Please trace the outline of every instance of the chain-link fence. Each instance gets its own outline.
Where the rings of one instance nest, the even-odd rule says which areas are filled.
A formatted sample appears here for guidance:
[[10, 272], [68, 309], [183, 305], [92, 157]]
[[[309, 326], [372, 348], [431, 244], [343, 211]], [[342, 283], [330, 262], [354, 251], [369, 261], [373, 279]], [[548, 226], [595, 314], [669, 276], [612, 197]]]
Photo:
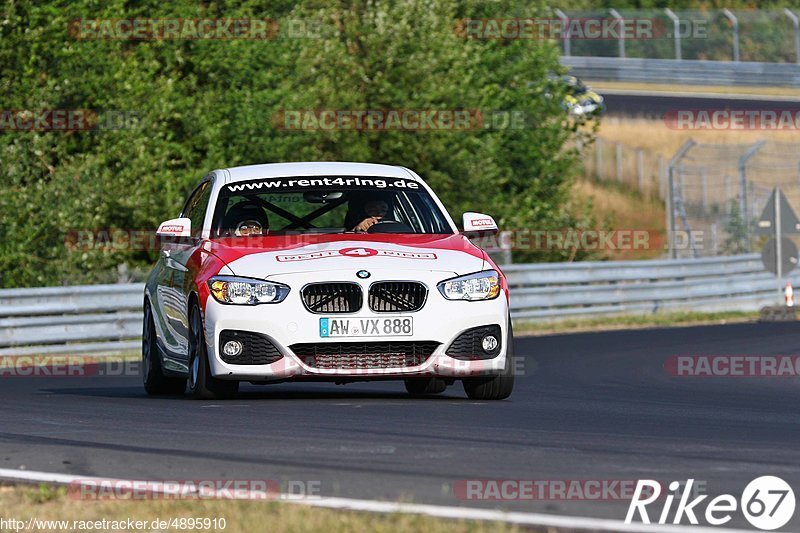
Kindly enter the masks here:
[[587, 178], [607, 182], [617, 183], [631, 189], [639, 191], [643, 196], [653, 198], [665, 198], [667, 190], [667, 162], [664, 157], [644, 148], [631, 146], [623, 143], [609, 140], [598, 136], [593, 143], [581, 148], [584, 172]]
[[774, 188], [779, 187], [787, 197], [791, 206], [797, 211], [800, 207], [800, 143], [761, 141], [751, 144], [704, 144], [688, 141], [675, 155], [668, 164], [666, 198], [670, 236], [682, 235], [689, 240], [688, 246], [671, 246], [671, 257], [692, 257], [722, 255], [761, 251], [764, 238], [754, 236], [755, 223], [765, 207]]
[[[800, 63], [800, 27], [798, 23], [799, 9], [775, 9], [683, 11], [666, 9], [574, 10], [554, 10], [554, 14], [569, 31], [562, 34], [560, 38], [563, 56], [615, 57], [733, 61], [751, 61], [781, 63]], [[603, 27], [613, 28], [599, 38], [593, 38], [590, 30], [599, 24], [594, 21], [603, 21]], [[613, 30], [615, 22], [641, 28], [623, 35]]]

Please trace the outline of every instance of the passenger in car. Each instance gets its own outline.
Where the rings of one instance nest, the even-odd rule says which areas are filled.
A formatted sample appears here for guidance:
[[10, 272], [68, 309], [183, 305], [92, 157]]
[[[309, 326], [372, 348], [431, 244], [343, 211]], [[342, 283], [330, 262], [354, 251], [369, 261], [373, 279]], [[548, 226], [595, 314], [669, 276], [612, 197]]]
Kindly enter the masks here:
[[374, 194], [367, 196], [357, 196], [350, 200], [350, 207], [345, 219], [345, 228], [350, 231], [365, 233], [373, 226], [384, 219], [390, 210], [390, 199], [384, 196]]

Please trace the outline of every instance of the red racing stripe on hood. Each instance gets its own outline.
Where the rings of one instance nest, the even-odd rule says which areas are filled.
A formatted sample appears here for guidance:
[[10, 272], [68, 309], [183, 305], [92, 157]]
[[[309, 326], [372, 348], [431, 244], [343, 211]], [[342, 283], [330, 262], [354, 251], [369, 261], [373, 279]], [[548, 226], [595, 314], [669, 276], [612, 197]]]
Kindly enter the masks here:
[[370, 234], [348, 233], [341, 234], [274, 236], [216, 239], [209, 241], [211, 253], [218, 257], [227, 264], [248, 255], [266, 252], [287, 251], [313, 245], [355, 241], [378, 245], [383, 244], [393, 244], [411, 247], [457, 251], [463, 252], [478, 258], [485, 259], [483, 251], [472, 243], [462, 234], [454, 234], [444, 235], [438, 234], [418, 235], [396, 234]]

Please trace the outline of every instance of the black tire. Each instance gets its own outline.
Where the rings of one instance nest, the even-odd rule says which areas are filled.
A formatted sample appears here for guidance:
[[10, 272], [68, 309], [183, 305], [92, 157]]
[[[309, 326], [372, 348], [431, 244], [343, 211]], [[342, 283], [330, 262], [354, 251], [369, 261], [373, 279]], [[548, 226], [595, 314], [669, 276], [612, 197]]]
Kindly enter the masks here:
[[494, 376], [463, 379], [463, 386], [466, 393], [469, 398], [475, 400], [500, 400], [508, 398], [512, 393], [514, 385], [514, 367], [513, 330], [510, 317], [508, 318], [508, 329], [507, 352], [505, 366], [501, 374]]
[[158, 350], [156, 340], [154, 321], [149, 303], [146, 301], [144, 307], [144, 316], [142, 340], [142, 371], [143, 383], [146, 393], [151, 396], [172, 395], [179, 395], [184, 394], [186, 387], [186, 379], [169, 376], [165, 375]]
[[404, 380], [405, 387], [408, 393], [414, 396], [419, 396], [431, 394], [436, 394], [446, 391], [447, 385], [443, 379], [437, 378], [410, 378]]
[[239, 387], [239, 381], [231, 381], [214, 378], [211, 374], [202, 320], [199, 308], [195, 305], [191, 310], [190, 319], [190, 346], [189, 369], [188, 388], [193, 399], [227, 399], [236, 395]]

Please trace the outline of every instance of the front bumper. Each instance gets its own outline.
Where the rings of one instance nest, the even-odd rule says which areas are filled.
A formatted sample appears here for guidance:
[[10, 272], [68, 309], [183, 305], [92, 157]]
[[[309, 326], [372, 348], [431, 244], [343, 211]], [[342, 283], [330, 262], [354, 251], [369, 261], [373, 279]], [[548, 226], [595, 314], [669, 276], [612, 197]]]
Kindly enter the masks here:
[[[429, 287], [428, 298], [423, 308], [413, 313], [374, 313], [365, 304], [359, 312], [345, 315], [310, 313], [303, 305], [296, 280], [288, 283], [293, 289], [282, 303], [253, 306], [224, 305], [209, 297], [205, 310], [205, 329], [211, 372], [216, 378], [249, 381], [277, 381], [291, 379], [305, 379], [339, 381], [379, 379], [399, 379], [411, 377], [428, 377], [461, 378], [497, 374], [504, 370], [508, 343], [508, 304], [504, 293], [492, 301], [448, 301], [437, 291], [434, 280], [441, 280], [451, 276], [440, 273], [428, 273], [428, 279], [421, 281]], [[375, 343], [390, 342], [435, 342], [440, 344], [424, 362], [415, 366], [394, 366], [375, 368], [320, 368], [308, 365], [289, 348], [294, 344], [309, 343], [358, 342]], [[320, 317], [375, 318], [383, 319], [412, 316], [414, 320], [414, 336], [381, 335], [353, 338], [321, 338], [319, 324]], [[268, 338], [284, 357], [273, 363], [260, 365], [227, 364], [218, 356], [220, 333], [224, 330], [234, 330], [258, 333]], [[456, 338], [466, 329], [497, 323], [501, 329], [501, 348], [497, 356], [490, 359], [474, 360], [457, 359], [445, 353]], [[360, 282], [365, 293], [369, 284]]]

